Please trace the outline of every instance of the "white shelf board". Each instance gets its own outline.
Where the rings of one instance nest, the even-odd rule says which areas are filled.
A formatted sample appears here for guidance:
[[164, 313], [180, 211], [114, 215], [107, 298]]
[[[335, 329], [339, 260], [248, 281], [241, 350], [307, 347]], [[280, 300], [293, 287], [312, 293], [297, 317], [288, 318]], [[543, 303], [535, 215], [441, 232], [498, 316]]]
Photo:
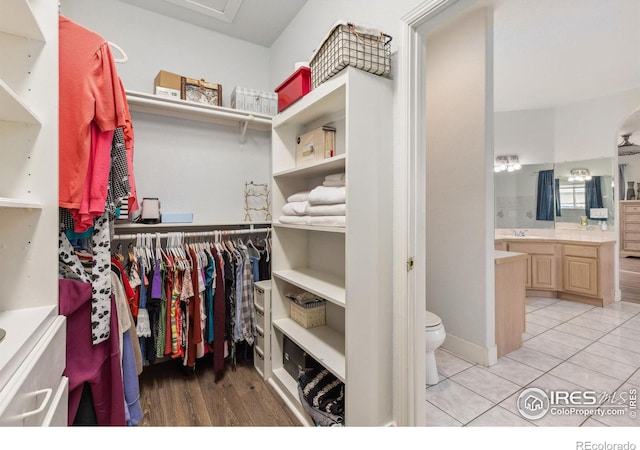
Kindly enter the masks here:
[[42, 209], [42, 204], [38, 202], [28, 201], [28, 200], [0, 197], [0, 208], [12, 208], [35, 209]]
[[38, 125], [41, 123], [37, 117], [30, 109], [4, 81], [0, 79], [0, 120], [4, 121], [15, 122]]
[[222, 222], [220, 223], [164, 223], [154, 224], [132, 223], [116, 223], [114, 226], [116, 230], [140, 230], [179, 229], [183, 229], [188, 230], [194, 228], [204, 228], [213, 229], [225, 227], [227, 228], [231, 227], [251, 229], [251, 225], [257, 229], [263, 228], [271, 226], [271, 222]]
[[334, 115], [337, 111], [344, 110], [345, 106], [346, 92], [346, 84], [349, 71], [358, 69], [345, 68], [342, 73], [327, 81], [318, 86], [292, 105], [282, 112], [276, 115], [273, 119], [273, 124], [274, 128], [283, 125], [288, 125], [292, 124], [305, 125], [323, 117]]
[[346, 227], [337, 227], [321, 226], [303, 225], [287, 224], [275, 223], [274, 221], [273, 226], [275, 227], [284, 228], [305, 230], [312, 231], [327, 232], [345, 234], [346, 232]]
[[28, 354], [37, 339], [32, 339], [33, 336], [41, 334], [47, 329], [44, 325], [47, 320], [55, 318], [57, 311], [57, 303], [56, 305], [0, 311], [0, 327], [6, 331], [6, 335], [0, 343], [0, 391], [14, 372]]
[[281, 270], [273, 271], [272, 277], [278, 278], [325, 299], [344, 308], [346, 296], [344, 280], [332, 275], [309, 269], [293, 269], [291, 270]]
[[33, 13], [28, 0], [0, 0], [0, 11], [3, 11], [0, 15], [0, 32], [21, 36], [44, 42], [45, 38], [41, 28]]
[[290, 318], [286, 318], [273, 321], [273, 326], [289, 338], [325, 367], [341, 381], [345, 383], [346, 378], [345, 363], [345, 340], [344, 336], [327, 326], [323, 326], [306, 329]]
[[131, 111], [135, 111], [171, 117], [230, 125], [246, 124], [249, 129], [271, 130], [272, 117], [267, 115], [224, 107], [200, 104], [183, 100], [167, 98], [151, 94], [132, 91], [126, 91], [127, 99]]
[[273, 177], [277, 179], [287, 178], [310, 177], [327, 174], [331, 172], [344, 172], [346, 165], [346, 154], [341, 154], [330, 158], [324, 159], [306, 166], [297, 167], [277, 172], [273, 174]]

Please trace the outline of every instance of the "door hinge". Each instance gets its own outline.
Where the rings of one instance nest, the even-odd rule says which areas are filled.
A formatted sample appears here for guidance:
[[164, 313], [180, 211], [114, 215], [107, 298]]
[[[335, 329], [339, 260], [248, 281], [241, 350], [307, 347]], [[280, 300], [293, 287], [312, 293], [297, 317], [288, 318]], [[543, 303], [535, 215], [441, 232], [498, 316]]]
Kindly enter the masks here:
[[413, 270], [414, 266], [414, 260], [411, 256], [407, 261], [406, 263], [406, 267], [408, 272], [412, 270]]

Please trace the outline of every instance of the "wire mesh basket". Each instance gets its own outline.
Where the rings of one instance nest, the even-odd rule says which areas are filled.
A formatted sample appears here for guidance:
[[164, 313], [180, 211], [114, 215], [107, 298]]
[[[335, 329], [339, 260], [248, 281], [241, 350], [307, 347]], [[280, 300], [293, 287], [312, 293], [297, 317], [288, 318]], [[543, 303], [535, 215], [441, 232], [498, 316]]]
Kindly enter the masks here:
[[369, 34], [362, 32], [354, 25], [350, 23], [340, 23], [335, 27], [316, 52], [310, 62], [312, 81], [312, 89], [334, 76], [346, 67], [351, 66], [376, 75], [387, 76], [391, 70], [391, 61], [390, 48], [391, 36], [382, 33], [378, 34]]

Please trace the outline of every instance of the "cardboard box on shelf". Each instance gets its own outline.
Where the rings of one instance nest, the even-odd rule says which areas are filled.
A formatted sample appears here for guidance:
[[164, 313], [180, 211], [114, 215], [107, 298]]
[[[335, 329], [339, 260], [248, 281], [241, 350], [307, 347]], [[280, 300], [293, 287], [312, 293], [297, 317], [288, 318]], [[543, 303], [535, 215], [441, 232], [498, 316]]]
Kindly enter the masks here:
[[327, 158], [335, 156], [335, 128], [327, 126], [323, 126], [298, 136], [296, 144], [296, 166], [308, 164]]
[[181, 91], [182, 77], [181, 75], [162, 70], [159, 71], [154, 80], [154, 94], [159, 96], [181, 99]]

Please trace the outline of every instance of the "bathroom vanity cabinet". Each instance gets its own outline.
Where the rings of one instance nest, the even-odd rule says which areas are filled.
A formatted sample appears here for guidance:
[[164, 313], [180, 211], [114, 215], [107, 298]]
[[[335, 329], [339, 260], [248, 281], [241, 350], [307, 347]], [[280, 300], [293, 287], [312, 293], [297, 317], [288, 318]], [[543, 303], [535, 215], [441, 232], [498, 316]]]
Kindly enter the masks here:
[[525, 307], [526, 301], [525, 282], [529, 268], [530, 255], [508, 251], [496, 251], [494, 256], [495, 266], [495, 336], [498, 358], [521, 347], [522, 343], [522, 335], [525, 331]]
[[527, 253], [527, 275], [526, 292], [528, 296], [555, 297], [599, 306], [603, 306], [614, 301], [615, 295], [614, 268], [614, 240], [551, 238], [527, 237], [529, 238], [504, 238], [496, 240], [496, 249]]
[[537, 243], [508, 242], [507, 247], [508, 251], [524, 253], [528, 255], [527, 262], [527, 277], [526, 288], [533, 290], [557, 290], [557, 257], [559, 253], [559, 244], [551, 242]]

